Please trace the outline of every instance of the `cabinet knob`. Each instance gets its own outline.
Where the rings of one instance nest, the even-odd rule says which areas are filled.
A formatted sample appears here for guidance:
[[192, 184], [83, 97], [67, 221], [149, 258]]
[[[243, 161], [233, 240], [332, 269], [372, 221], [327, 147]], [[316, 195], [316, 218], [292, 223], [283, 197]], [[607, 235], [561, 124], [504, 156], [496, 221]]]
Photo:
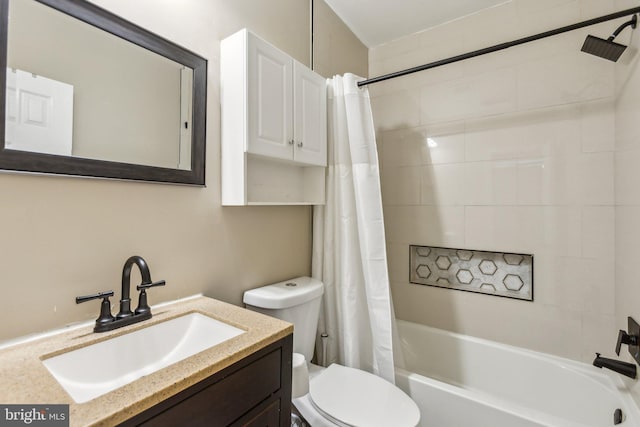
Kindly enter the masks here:
[[303, 146], [303, 142], [301, 141], [297, 143], [298, 148], [299, 147], [302, 147]]
[[289, 145], [293, 145], [295, 142], [293, 139], [288, 141]]

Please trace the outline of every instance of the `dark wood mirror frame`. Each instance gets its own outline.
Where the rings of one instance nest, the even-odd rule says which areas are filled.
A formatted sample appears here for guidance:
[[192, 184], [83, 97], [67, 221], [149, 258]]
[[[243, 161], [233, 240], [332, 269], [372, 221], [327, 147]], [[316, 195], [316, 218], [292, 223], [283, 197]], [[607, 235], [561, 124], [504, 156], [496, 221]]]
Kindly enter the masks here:
[[6, 85], [8, 22], [9, 0], [0, 0], [0, 83], [0, 133], [2, 140], [0, 147], [0, 169], [14, 171], [81, 176], [196, 185], [205, 185], [206, 88], [207, 60], [179, 46], [101, 8], [82, 0], [34, 0], [41, 3], [176, 62], [193, 69], [193, 84], [192, 107], [193, 116], [192, 129], [191, 170], [183, 170], [81, 158], [63, 156], [5, 149]]

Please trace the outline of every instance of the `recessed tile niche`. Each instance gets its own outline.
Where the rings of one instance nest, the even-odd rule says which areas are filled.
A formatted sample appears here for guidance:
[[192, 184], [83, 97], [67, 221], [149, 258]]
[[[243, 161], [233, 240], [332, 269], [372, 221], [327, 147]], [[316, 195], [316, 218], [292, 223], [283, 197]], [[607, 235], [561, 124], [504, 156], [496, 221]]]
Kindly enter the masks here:
[[435, 247], [410, 245], [410, 283], [426, 285], [533, 301], [533, 255]]

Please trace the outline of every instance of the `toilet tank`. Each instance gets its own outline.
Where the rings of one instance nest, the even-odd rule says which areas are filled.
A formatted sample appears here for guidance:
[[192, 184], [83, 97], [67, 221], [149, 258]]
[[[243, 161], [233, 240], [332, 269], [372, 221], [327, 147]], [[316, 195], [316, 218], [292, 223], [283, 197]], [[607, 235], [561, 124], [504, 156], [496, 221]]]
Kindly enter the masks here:
[[315, 344], [321, 298], [323, 293], [323, 282], [309, 277], [301, 277], [246, 291], [243, 300], [247, 308], [294, 324], [293, 351], [304, 355], [307, 361], [311, 361]]

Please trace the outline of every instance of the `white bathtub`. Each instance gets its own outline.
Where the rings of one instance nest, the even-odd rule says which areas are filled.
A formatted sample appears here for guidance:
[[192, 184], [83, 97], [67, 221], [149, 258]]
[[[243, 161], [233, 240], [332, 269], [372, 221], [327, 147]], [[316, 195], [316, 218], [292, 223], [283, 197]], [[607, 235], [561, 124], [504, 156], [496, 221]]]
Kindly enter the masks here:
[[624, 415], [623, 427], [640, 426], [640, 413], [618, 374], [609, 373], [589, 365], [553, 356], [398, 320], [398, 325], [407, 369], [396, 368], [396, 384], [415, 400], [421, 411], [421, 427], [531, 427], [535, 426], [572, 427], [601, 427], [613, 425], [614, 410], [620, 408]]

